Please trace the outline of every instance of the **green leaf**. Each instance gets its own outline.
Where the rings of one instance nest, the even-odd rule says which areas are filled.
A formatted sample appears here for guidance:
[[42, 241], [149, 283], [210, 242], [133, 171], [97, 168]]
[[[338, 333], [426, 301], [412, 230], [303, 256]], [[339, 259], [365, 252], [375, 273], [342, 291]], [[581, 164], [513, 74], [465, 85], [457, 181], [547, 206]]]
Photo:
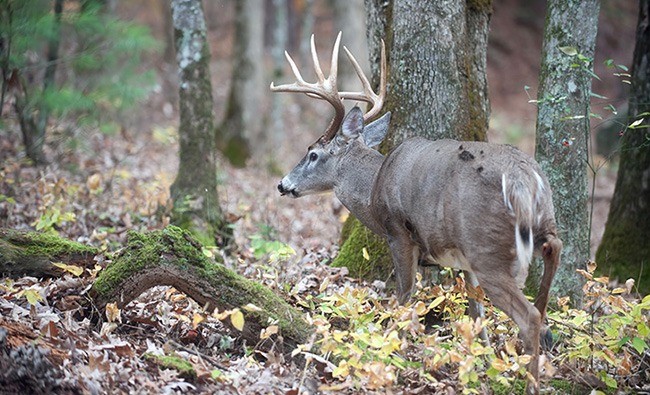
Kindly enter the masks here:
[[649, 347], [648, 346], [644, 340], [638, 337], [634, 337], [632, 340], [632, 345], [636, 351], [640, 354], [642, 354], [645, 349]]

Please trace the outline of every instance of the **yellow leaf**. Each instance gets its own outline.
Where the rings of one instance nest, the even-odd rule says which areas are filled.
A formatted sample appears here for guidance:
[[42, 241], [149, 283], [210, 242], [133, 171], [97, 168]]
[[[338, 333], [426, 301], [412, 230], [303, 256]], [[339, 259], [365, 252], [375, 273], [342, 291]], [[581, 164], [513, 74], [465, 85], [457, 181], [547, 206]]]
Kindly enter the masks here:
[[593, 274], [595, 271], [597, 267], [597, 266], [596, 262], [592, 260], [588, 260], [586, 264], [587, 272], [591, 274]]
[[243, 309], [249, 312], [259, 312], [263, 311], [262, 309], [255, 305], [251, 303], [249, 303], [244, 306], [243, 305]]
[[72, 274], [77, 277], [81, 275], [82, 274], [84, 269], [78, 266], [72, 265], [68, 265], [61, 262], [57, 262], [59, 263], [52, 263], [53, 266], [63, 269], [63, 270]]
[[430, 310], [438, 306], [439, 305], [446, 299], [445, 296], [440, 296], [435, 299], [429, 304], [428, 309]]
[[370, 260], [370, 257], [368, 251], [366, 247], [365, 246], [362, 250], [362, 252], [364, 259], [369, 260]]
[[632, 123], [631, 123], [629, 127], [632, 128], [637, 126], [641, 124], [644, 120], [644, 118], [639, 118], [641, 119], [638, 119]]
[[319, 291], [320, 293], [324, 292], [327, 288], [330, 282], [329, 277], [325, 277], [325, 278], [322, 283], [321, 283], [319, 287]]
[[578, 53], [576, 48], [571, 46], [561, 46], [563, 47], [559, 47], [559, 50], [566, 54], [566, 55], [573, 56], [577, 55]]
[[101, 177], [99, 173], [96, 173], [87, 178], [86, 184], [89, 190], [94, 193], [95, 192], [99, 189], [101, 182]]
[[232, 325], [237, 329], [240, 331], [242, 331], [244, 327], [245, 322], [243, 313], [238, 309], [235, 309], [232, 313], [230, 317]]
[[503, 372], [509, 369], [511, 365], [503, 360], [499, 358], [495, 358], [492, 362], [492, 367], [500, 372]]
[[204, 317], [200, 314], [196, 313], [193, 314], [192, 324], [192, 328], [195, 329], [196, 329], [201, 322], [204, 321]]
[[120, 309], [118, 308], [116, 303], [108, 303], [105, 308], [105, 313], [107, 318], [110, 323], [116, 322], [120, 322], [121, 324], [121, 318]]
[[39, 294], [37, 290], [33, 289], [27, 289], [22, 292], [22, 293], [26, 298], [29, 304], [33, 306], [34, 305], [39, 301], [43, 301], [43, 297]]
[[206, 248], [202, 248], [202, 254], [208, 258], [212, 258], [214, 255], [210, 249]]
[[427, 308], [423, 301], [419, 301], [415, 304], [414, 309], [418, 316], [422, 316], [428, 312]]
[[334, 330], [332, 333], [332, 337], [338, 342], [343, 342], [344, 338], [348, 335], [348, 332], [346, 331]]
[[272, 325], [268, 327], [263, 329], [262, 328], [260, 335], [260, 339], [266, 339], [273, 335], [278, 333], [278, 329], [279, 329], [277, 325]]
[[516, 356], [518, 355], [516, 351], [515, 342], [515, 340], [507, 340], [505, 344], [505, 349], [508, 355], [512, 356]]
[[341, 378], [349, 376], [350, 373], [349, 366], [346, 360], [341, 360], [336, 368], [332, 371], [332, 376]]

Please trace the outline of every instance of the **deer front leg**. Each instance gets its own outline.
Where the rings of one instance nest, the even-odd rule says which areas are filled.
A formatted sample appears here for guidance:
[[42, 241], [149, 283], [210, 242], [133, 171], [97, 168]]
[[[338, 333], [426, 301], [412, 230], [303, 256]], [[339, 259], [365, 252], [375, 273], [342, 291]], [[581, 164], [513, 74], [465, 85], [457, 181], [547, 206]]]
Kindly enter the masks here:
[[[476, 300], [474, 297], [470, 296], [468, 299], [468, 309], [470, 317], [475, 321], [478, 317], [485, 318], [485, 310], [484, 306], [483, 301]], [[471, 272], [467, 270], [463, 271], [466, 280], [473, 288], [477, 288], [480, 285], [475, 275]], [[490, 344], [486, 328], [483, 327], [479, 335], [481, 340], [485, 346], [489, 346]]]
[[403, 305], [409, 300], [414, 286], [417, 270], [417, 265], [420, 253], [418, 247], [411, 239], [410, 235], [406, 229], [397, 229], [389, 234], [387, 238], [388, 244], [391, 252], [397, 286], [397, 294], [399, 303]]

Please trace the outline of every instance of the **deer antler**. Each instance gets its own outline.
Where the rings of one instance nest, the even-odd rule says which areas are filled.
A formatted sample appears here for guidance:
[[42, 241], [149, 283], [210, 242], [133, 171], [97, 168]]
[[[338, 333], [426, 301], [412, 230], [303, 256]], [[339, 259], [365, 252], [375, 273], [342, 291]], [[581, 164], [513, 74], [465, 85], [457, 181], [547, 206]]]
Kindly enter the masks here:
[[356, 60], [349, 50], [344, 45], [344, 49], [358, 76], [363, 86], [363, 92], [342, 92], [338, 94], [342, 99], [357, 100], [364, 101], [372, 105], [371, 109], [364, 115], [364, 121], [366, 122], [378, 115], [384, 103], [386, 92], [386, 58], [384, 41], [382, 39], [381, 44], [381, 57], [379, 94], [375, 94], [367, 78]]
[[335, 115], [330, 124], [319, 140], [325, 143], [331, 141], [337, 133], [345, 115], [345, 109], [341, 100], [347, 99], [363, 101], [371, 104], [372, 108], [364, 115], [364, 121], [368, 121], [378, 115], [383, 105], [386, 93], [386, 65], [385, 46], [382, 39], [381, 60], [381, 70], [379, 94], [374, 93], [368, 80], [355, 58], [347, 48], [344, 49], [354, 68], [363, 86], [363, 92], [345, 92], [339, 93], [337, 87], [338, 55], [342, 32], [339, 32], [333, 48], [329, 77], [325, 78], [321, 68], [315, 47], [314, 35], [311, 36], [311, 51], [315, 72], [319, 81], [312, 83], [308, 83], [302, 78], [301, 74], [291, 56], [285, 50], [285, 55], [296, 79], [295, 83], [276, 86], [271, 82], [270, 90], [274, 92], [293, 92], [304, 93], [310, 97], [328, 101], [335, 108]]
[[315, 83], [308, 83], [302, 77], [295, 63], [289, 54], [285, 50], [285, 55], [296, 78], [296, 83], [276, 86], [272, 82], [270, 88], [272, 92], [295, 92], [304, 93], [311, 97], [314, 97], [325, 100], [331, 104], [335, 110], [335, 116], [321, 138], [325, 142], [330, 141], [336, 134], [343, 120], [345, 113], [345, 109], [342, 103], [336, 86], [338, 62], [338, 55], [341, 36], [341, 31], [335, 42], [332, 54], [329, 78], [325, 78], [321, 68], [315, 46], [314, 35], [311, 36], [311, 52], [314, 66], [314, 70], [319, 81]]

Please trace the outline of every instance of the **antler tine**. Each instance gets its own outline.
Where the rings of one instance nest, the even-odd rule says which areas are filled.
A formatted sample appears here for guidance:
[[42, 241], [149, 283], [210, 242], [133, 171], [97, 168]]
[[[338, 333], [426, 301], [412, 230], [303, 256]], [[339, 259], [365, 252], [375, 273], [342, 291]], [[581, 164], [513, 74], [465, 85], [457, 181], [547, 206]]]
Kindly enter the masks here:
[[347, 99], [364, 101], [370, 103], [372, 107], [364, 116], [364, 121], [367, 121], [375, 117], [380, 111], [383, 106], [386, 93], [386, 58], [384, 41], [382, 39], [381, 44], [381, 55], [380, 78], [379, 94], [374, 93], [370, 83], [357, 61], [349, 50], [344, 45], [344, 50], [355, 70], [362, 84], [363, 92], [340, 92], [339, 95], [342, 99]]
[[319, 81], [315, 83], [307, 83], [302, 77], [295, 63], [288, 53], [285, 50], [285, 55], [290, 65], [296, 79], [295, 83], [275, 86], [272, 82], [269, 89], [274, 92], [293, 92], [304, 93], [310, 97], [326, 100], [335, 108], [335, 115], [330, 124], [324, 133], [320, 140], [324, 142], [328, 142], [336, 135], [345, 115], [345, 109], [338, 92], [336, 84], [337, 78], [338, 55], [341, 36], [340, 32], [333, 47], [332, 58], [329, 77], [325, 78], [321, 68], [315, 46], [314, 34], [311, 37], [311, 52], [314, 66], [314, 70]]

